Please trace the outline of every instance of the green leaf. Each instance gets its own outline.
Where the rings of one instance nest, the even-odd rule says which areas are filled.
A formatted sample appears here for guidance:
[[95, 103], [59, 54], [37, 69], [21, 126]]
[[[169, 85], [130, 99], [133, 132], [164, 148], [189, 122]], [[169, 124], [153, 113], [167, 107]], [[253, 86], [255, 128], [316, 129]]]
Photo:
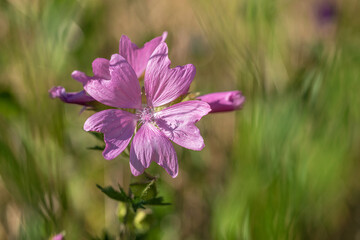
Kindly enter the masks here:
[[155, 179], [148, 182], [138, 182], [130, 184], [130, 188], [135, 197], [138, 197], [143, 200], [148, 200], [153, 198], [156, 197], [157, 193], [157, 187], [156, 189]]
[[136, 212], [139, 208], [145, 209], [145, 205], [155, 205], [159, 206], [172, 205], [169, 203], [164, 203], [162, 197], [153, 198], [148, 200], [144, 200], [140, 198], [137, 197], [132, 200], [131, 201], [132, 206], [134, 211]]
[[145, 205], [170, 205], [170, 203], [164, 203], [162, 197], [156, 197], [157, 193], [155, 182], [157, 182], [155, 178], [149, 181], [142, 183], [131, 183], [130, 188], [132, 193], [129, 197], [121, 187], [122, 186], [118, 186], [120, 191], [115, 190], [112, 186], [104, 187], [104, 188], [98, 185], [96, 185], [102, 192], [112, 199], [122, 202], [129, 203], [132, 207], [135, 213], [139, 208], [145, 209]]
[[133, 199], [132, 198], [131, 202], [134, 212], [138, 211], [136, 210], [140, 208], [142, 209], [145, 209], [144, 205], [145, 201], [137, 197]]
[[123, 202], [128, 202], [132, 200], [127, 196], [127, 195], [123, 189], [119, 186], [120, 192], [116, 190], [111, 186], [106, 187], [104, 188], [99, 185], [96, 185], [102, 192], [112, 199]]
[[103, 151], [105, 148], [105, 146], [99, 146], [98, 145], [91, 147], [87, 147], [87, 149], [92, 150]]
[[104, 137], [103, 133], [95, 132], [88, 132], [91, 134], [97, 139], [103, 142], [104, 141]]
[[171, 203], [164, 203], [163, 201], [163, 197], [156, 197], [158, 198], [153, 198], [149, 200], [145, 201], [144, 205], [171, 205]]

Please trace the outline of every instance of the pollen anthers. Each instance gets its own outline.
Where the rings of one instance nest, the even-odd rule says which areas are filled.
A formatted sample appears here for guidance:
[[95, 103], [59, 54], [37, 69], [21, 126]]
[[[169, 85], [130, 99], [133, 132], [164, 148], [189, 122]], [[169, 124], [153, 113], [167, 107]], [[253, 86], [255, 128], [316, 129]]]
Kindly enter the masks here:
[[136, 115], [139, 119], [139, 121], [143, 124], [145, 123], [154, 121], [154, 110], [150, 107], [146, 107], [139, 110], [137, 110]]

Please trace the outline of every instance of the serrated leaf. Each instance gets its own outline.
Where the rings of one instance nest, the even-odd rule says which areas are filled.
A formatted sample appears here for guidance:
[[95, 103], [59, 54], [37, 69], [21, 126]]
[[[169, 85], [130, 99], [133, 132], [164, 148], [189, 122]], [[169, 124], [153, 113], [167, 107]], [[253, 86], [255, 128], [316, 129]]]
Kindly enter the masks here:
[[[119, 191], [115, 190], [112, 186], [103, 187], [96, 185], [100, 190], [110, 198], [121, 202], [130, 203], [135, 213], [139, 208], [145, 209], [145, 205], [170, 205], [170, 203], [164, 203], [162, 197], [156, 197], [157, 193], [156, 191], [156, 187], [155, 183], [156, 179], [154, 179], [149, 182], [143, 183], [135, 183], [131, 184], [131, 190], [136, 192], [136, 194], [132, 193], [129, 197], [125, 192], [119, 185]], [[139, 188], [136, 190], [137, 186]]]
[[120, 192], [116, 190], [111, 186], [106, 187], [104, 188], [99, 185], [96, 185], [102, 192], [112, 199], [123, 202], [128, 202], [132, 200], [126, 195], [126, 194], [124, 190], [120, 187]]

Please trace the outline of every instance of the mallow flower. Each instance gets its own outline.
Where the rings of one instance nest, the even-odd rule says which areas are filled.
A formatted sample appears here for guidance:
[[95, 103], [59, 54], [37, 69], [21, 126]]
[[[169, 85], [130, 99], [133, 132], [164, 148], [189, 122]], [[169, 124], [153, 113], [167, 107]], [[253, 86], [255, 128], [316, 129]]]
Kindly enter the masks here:
[[[205, 102], [198, 100], [185, 101], [173, 104], [178, 98], [187, 94], [196, 72], [195, 67], [191, 64], [170, 68], [171, 63], [168, 57], [168, 48], [165, 42], [161, 42], [152, 53], [150, 57], [138, 63], [133, 61], [128, 52], [112, 55], [111, 60], [97, 59], [93, 62], [94, 76], [89, 77], [79, 72], [72, 73], [74, 78], [83, 82], [85, 91], [96, 100], [105, 105], [116, 108], [98, 112], [88, 118], [84, 125], [84, 131], [94, 131], [103, 133], [106, 146], [103, 152], [104, 159], [110, 160], [119, 155], [129, 144], [132, 138], [130, 153], [130, 168], [133, 175], [137, 176], [143, 173], [145, 169], [149, 167], [152, 161], [163, 167], [172, 177], [176, 177], [178, 173], [178, 163], [176, 153], [171, 141], [183, 147], [194, 150], [202, 150], [205, 145], [199, 130], [194, 124], [211, 111], [210, 106]], [[145, 66], [146, 61], [146, 66], [143, 89], [140, 85], [138, 78]], [[127, 111], [121, 109], [132, 109]]]
[[197, 97], [199, 100], [207, 102], [210, 105], [211, 109], [211, 113], [221, 112], [232, 111], [239, 109], [240, 109], [245, 101], [245, 97], [242, 95], [240, 91], [228, 91], [226, 92], [218, 92], [212, 93]]
[[[125, 34], [121, 37], [119, 45], [119, 54], [126, 59], [126, 60], [132, 67], [135, 72], [137, 77], [141, 77], [144, 72], [149, 58], [155, 49], [160, 43], [165, 41], [167, 37], [167, 32], [163, 32], [162, 36], [157, 37], [146, 43], [141, 49], [135, 44], [131, 42], [129, 38]], [[85, 106], [89, 106], [89, 103], [95, 101], [95, 99], [88, 95], [86, 93], [84, 90], [77, 92], [66, 92], [64, 88], [60, 86], [56, 86], [49, 90], [50, 98], [58, 98], [62, 101], [66, 103], [76, 104]], [[98, 58], [94, 60], [92, 66], [93, 70], [94, 78], [102, 76], [98, 76], [104, 63], [107, 64], [109, 60], [102, 58]], [[80, 82], [84, 85], [88, 81], [89, 77], [86, 76], [85, 73], [78, 71], [74, 71], [71, 77]]]

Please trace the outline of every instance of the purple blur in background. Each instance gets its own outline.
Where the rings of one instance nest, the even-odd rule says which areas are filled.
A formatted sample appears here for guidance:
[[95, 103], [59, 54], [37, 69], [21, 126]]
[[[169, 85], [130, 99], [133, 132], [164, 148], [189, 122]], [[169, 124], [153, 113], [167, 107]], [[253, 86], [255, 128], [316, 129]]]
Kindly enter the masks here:
[[335, 1], [329, 0], [325, 1], [323, 1], [318, 4], [316, 10], [316, 17], [319, 24], [326, 24], [334, 22], [336, 18], [337, 14], [337, 7]]

